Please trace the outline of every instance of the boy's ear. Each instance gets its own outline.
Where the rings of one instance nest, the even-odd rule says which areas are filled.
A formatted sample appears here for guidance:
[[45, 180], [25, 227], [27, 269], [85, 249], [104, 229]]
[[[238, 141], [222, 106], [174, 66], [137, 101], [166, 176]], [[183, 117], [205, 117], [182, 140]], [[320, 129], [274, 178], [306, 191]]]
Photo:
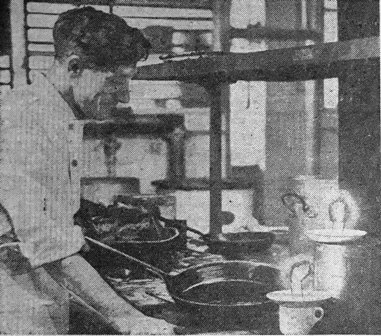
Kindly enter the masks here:
[[74, 78], [80, 76], [83, 70], [83, 65], [80, 59], [77, 55], [70, 55], [67, 62], [68, 71], [70, 75], [70, 76]]

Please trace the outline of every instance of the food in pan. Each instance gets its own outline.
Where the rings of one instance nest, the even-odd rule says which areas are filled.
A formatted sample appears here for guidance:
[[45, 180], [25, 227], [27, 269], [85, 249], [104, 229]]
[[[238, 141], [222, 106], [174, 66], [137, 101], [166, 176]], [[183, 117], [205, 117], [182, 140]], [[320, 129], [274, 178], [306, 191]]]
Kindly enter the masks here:
[[167, 238], [168, 232], [157, 218], [148, 210], [142, 206], [136, 206], [118, 203], [106, 207], [102, 205], [83, 200], [81, 204], [81, 209], [77, 214], [76, 223], [82, 226], [86, 235], [99, 239], [104, 242], [125, 241], [157, 241]]

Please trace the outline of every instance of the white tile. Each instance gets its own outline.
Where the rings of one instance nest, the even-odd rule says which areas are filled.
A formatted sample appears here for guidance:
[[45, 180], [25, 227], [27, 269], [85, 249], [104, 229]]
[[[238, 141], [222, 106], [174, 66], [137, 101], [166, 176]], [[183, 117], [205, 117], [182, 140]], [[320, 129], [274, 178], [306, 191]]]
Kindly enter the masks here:
[[47, 69], [52, 66], [54, 59], [54, 57], [44, 56], [32, 56], [30, 57], [29, 58], [29, 67], [32, 69]]
[[53, 37], [52, 30], [50, 29], [29, 29], [27, 33], [27, 37], [29, 41], [44, 42], [53, 42]]
[[10, 71], [6, 70], [4, 71], [0, 71], [0, 83], [9, 83], [11, 80], [11, 76]]
[[248, 7], [249, 13], [249, 22], [252, 26], [253, 25], [260, 23], [263, 27], [265, 25], [266, 21], [266, 1], [264, 0], [250, 0], [248, 1], [249, 5]]
[[29, 2], [27, 5], [27, 10], [30, 12], [52, 13], [54, 13], [58, 14], [74, 8], [76, 7], [74, 5], [66, 4], [53, 4], [43, 3], [33, 2]]
[[37, 51], [50, 52], [54, 53], [54, 45], [52, 44], [37, 44], [32, 43], [28, 44], [28, 50], [33, 51]]
[[58, 19], [58, 15], [52, 15], [34, 14], [30, 14], [28, 15], [27, 16], [27, 25], [31, 27], [45, 27], [52, 28], [57, 20]]
[[0, 56], [0, 67], [10, 67], [10, 57], [7, 55], [2, 55], [4, 56]]
[[193, 18], [191, 17], [200, 18], [212, 18], [212, 12], [209, 10], [198, 9], [176, 8], [170, 8], [148, 7], [143, 7], [121, 6], [113, 6], [113, 13], [120, 16], [127, 17], [151, 17], [155, 18], [164, 17], [187, 18]]
[[213, 22], [209, 20], [182, 20], [160, 19], [133, 18], [124, 18], [128, 25], [141, 29], [151, 26], [159, 26], [172, 27], [177, 30], [213, 30]]
[[337, 10], [337, 0], [324, 0], [324, 7], [329, 9], [333, 9]]

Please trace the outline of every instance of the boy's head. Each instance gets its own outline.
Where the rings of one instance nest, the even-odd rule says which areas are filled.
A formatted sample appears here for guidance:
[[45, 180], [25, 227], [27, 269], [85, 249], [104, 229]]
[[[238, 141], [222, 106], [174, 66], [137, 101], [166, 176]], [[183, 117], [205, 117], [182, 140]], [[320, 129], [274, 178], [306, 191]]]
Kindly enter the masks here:
[[84, 65], [96, 66], [123, 65], [131, 65], [136, 64], [139, 60], [147, 58], [150, 46], [150, 43], [138, 29], [130, 27], [123, 19], [115, 15], [96, 10], [90, 6], [70, 10], [60, 15], [54, 27], [53, 31], [55, 55], [58, 60], [73, 54], [81, 57]]
[[79, 106], [86, 118], [104, 119], [110, 117], [111, 112], [119, 102], [125, 103], [129, 102], [129, 80], [135, 75], [137, 62], [148, 57], [150, 43], [138, 29], [130, 27], [123, 19], [115, 15], [102, 12], [90, 7], [84, 7], [67, 11], [60, 15], [54, 27], [53, 32], [55, 51], [55, 70], [51, 72], [53, 76], [52, 80], [57, 88], [67, 100]]

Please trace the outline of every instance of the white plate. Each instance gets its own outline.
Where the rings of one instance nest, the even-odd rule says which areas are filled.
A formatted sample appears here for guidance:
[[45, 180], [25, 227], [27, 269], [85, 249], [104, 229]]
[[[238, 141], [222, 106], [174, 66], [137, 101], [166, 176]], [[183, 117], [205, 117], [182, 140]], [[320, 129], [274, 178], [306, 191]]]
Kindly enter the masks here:
[[342, 230], [332, 229], [321, 229], [319, 230], [307, 230], [306, 233], [307, 237], [314, 241], [324, 243], [342, 243], [354, 241], [360, 239], [366, 235], [367, 231], [346, 229]]
[[314, 291], [302, 294], [295, 294], [291, 293], [291, 290], [283, 290], [281, 291], [277, 291], [271, 292], [266, 295], [270, 300], [280, 303], [303, 303], [303, 302], [307, 303], [318, 302], [326, 300], [332, 297], [331, 293], [324, 291]]

